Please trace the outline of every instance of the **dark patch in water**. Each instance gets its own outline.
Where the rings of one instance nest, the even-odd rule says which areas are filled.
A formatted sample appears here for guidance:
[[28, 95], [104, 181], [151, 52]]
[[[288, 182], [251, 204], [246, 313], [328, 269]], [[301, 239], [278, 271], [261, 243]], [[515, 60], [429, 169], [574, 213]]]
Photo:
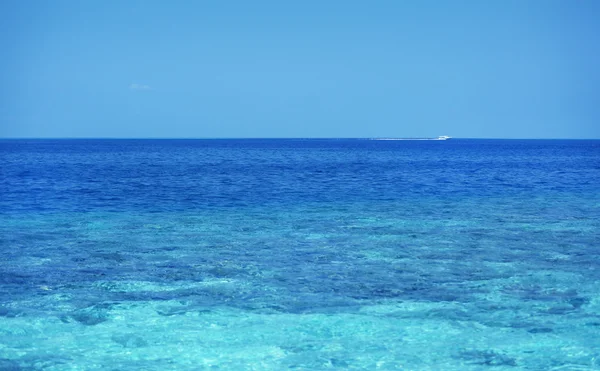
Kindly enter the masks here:
[[555, 306], [547, 309], [546, 312], [549, 314], [554, 314], [559, 315], [566, 314], [573, 311], [574, 309], [572, 306], [568, 305], [564, 305], [560, 306]]
[[543, 327], [539, 328], [533, 328], [527, 331], [530, 333], [548, 333], [553, 332], [553, 330], [552, 328], [548, 328]]
[[19, 365], [19, 363], [13, 360], [9, 359], [0, 359], [0, 370], [5, 371], [20, 371], [24, 369]]
[[186, 306], [187, 307], [171, 307], [157, 308], [156, 310], [157, 314], [164, 316], [168, 316], [181, 315], [185, 314], [190, 311], [191, 308]]
[[335, 367], [348, 368], [349, 364], [346, 361], [334, 358], [331, 358], [330, 360], [331, 364]]
[[583, 297], [576, 297], [566, 301], [574, 307], [572, 308], [578, 309], [583, 305], [588, 303], [589, 301], [587, 298]]
[[104, 260], [113, 261], [119, 263], [123, 263], [126, 259], [123, 255], [117, 252], [110, 252], [108, 253], [97, 253], [91, 254], [91, 256], [103, 259]]
[[[1, 307], [0, 308], [0, 317], [4, 317], [11, 318], [17, 317], [21, 312], [11, 308]], [[1, 367], [0, 369], [1, 371]]]
[[517, 366], [516, 360], [506, 355], [502, 354], [489, 350], [467, 350], [459, 352], [458, 358], [462, 359], [469, 363], [478, 365], [495, 366]]
[[0, 284], [11, 284], [24, 285], [32, 281], [30, 276], [18, 273], [10, 272], [0, 272]]
[[99, 305], [97, 306], [93, 306], [82, 309], [77, 310], [69, 315], [70, 317], [80, 323], [88, 326], [92, 326], [107, 321], [109, 318], [108, 313], [108, 309], [103, 305]]
[[559, 290], [555, 289], [545, 289], [541, 286], [535, 285], [524, 286], [518, 285], [519, 286], [508, 287], [503, 290], [505, 293], [519, 297], [523, 300], [531, 300], [551, 302], [561, 302], [574, 303], [573, 306], [577, 305], [580, 306], [588, 301], [586, 299], [578, 296], [578, 292], [574, 289]]
[[147, 341], [141, 337], [134, 334], [115, 334], [110, 338], [115, 342], [121, 345], [126, 348], [137, 348], [144, 347], [148, 345]]

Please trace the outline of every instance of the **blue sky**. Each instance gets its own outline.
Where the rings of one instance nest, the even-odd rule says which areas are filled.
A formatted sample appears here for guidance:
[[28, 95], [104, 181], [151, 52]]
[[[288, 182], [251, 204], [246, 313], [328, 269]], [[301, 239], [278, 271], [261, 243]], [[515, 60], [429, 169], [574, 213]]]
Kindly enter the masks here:
[[9, 137], [349, 137], [397, 137], [451, 135], [455, 137], [536, 138], [600, 138], [600, 0], [469, 1], [237, 1], [9, 1], [0, 1], [0, 137]]

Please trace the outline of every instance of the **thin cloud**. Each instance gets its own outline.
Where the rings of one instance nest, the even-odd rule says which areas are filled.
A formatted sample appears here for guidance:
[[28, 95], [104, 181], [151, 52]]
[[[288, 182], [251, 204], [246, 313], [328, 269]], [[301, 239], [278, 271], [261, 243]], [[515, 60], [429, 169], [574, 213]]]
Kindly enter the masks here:
[[141, 91], [145, 91], [154, 90], [148, 85], [135, 83], [131, 83], [129, 87], [130, 90]]

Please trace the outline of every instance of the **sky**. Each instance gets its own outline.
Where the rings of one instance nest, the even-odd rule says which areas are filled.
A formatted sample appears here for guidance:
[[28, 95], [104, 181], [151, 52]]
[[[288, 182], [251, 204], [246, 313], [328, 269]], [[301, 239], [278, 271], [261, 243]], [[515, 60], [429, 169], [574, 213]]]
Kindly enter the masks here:
[[7, 0], [0, 3], [0, 137], [116, 138], [423, 137], [446, 135], [463, 138], [600, 138], [600, 0], [384, 1], [183, 1], [122, 0], [78, 1]]

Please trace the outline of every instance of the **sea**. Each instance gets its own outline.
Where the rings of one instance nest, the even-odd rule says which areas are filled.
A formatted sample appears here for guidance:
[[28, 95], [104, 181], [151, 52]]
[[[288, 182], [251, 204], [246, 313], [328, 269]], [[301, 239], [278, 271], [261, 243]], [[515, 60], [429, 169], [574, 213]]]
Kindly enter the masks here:
[[18, 139], [0, 141], [0, 370], [577, 370], [600, 370], [600, 140], [505, 140], [455, 139], [443, 141], [384, 141], [353, 139], [217, 139], [208, 140]]

